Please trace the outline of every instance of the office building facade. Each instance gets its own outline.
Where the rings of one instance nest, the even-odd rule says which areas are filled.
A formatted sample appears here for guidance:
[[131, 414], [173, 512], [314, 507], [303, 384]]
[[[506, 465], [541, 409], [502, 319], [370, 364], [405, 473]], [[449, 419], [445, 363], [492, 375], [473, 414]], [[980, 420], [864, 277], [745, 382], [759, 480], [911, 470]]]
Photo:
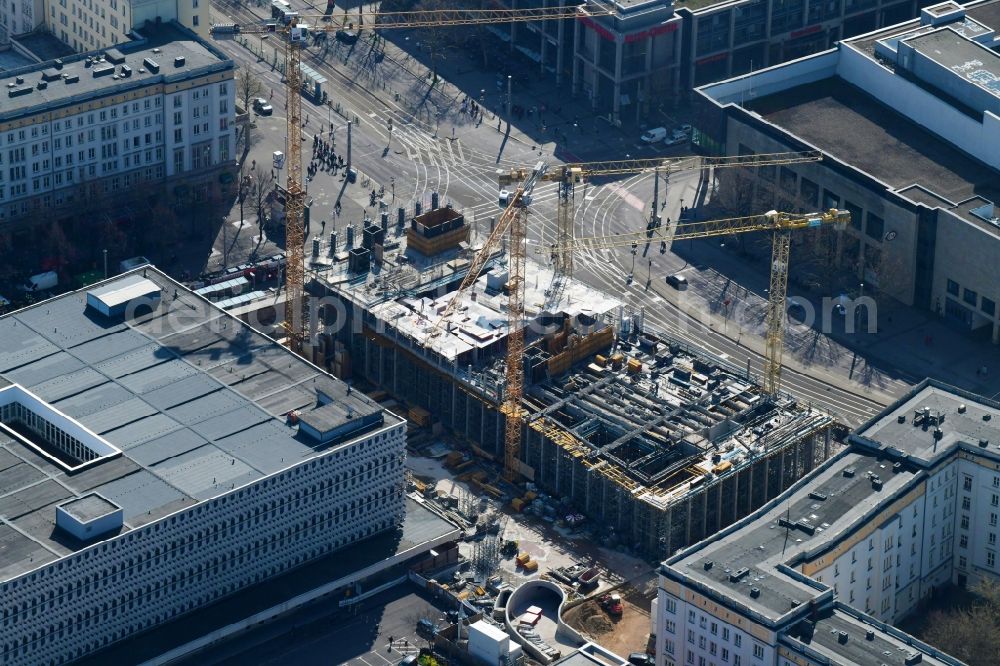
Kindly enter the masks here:
[[9, 664], [68, 663], [374, 535], [398, 528], [405, 514], [405, 422], [149, 267], [0, 318], [0, 456], [7, 480], [0, 495], [0, 595], [2, 663]]

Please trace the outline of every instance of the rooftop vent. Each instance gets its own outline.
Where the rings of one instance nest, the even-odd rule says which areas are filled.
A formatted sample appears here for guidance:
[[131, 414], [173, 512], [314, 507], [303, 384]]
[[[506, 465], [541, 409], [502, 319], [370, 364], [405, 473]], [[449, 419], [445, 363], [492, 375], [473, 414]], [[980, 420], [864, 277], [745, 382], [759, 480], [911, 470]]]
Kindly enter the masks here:
[[905, 666], [913, 666], [922, 662], [922, 653], [916, 652], [910, 654], [905, 657], [904, 662]]
[[866, 640], [871, 641], [873, 641], [875, 637], [875, 633], [873, 629], [868, 629], [866, 632]]
[[88, 68], [92, 65], [93, 61], [93, 57], [88, 56], [85, 60], [85, 67]]
[[936, 440], [941, 440], [943, 437], [943, 432], [940, 428], [936, 428], [933, 432], [933, 438]]
[[117, 48], [111, 48], [105, 54], [106, 61], [116, 64], [120, 64], [125, 62], [125, 57]]
[[849, 478], [853, 478], [855, 475], [855, 469], [852, 467], [848, 467], [843, 470], [843, 476]]
[[20, 76], [16, 77], [16, 83], [19, 84], [23, 84], [24, 82], [24, 78]]
[[71, 84], [75, 83], [79, 81], [79, 75], [74, 74], [72, 75], [68, 75], [64, 77], [64, 82], [67, 84]]
[[10, 88], [8, 93], [11, 98], [17, 97], [29, 94], [34, 89], [30, 86], [23, 86], [19, 87]]
[[[158, 63], [150, 58], [144, 58], [143, 63], [147, 70], [153, 73], [158, 73], [160, 67]], [[158, 53], [160, 49], [154, 49], [153, 52]]]
[[839, 631], [837, 637], [838, 643], [842, 644], [846, 644], [848, 641], [848, 633], [845, 631]]
[[757, 587], [751, 587], [750, 592], [751, 599], [752, 598], [757, 598], [760, 596], [761, 590]]
[[153, 48], [152, 51], [154, 54], [158, 54], [161, 53], [161, 49], [159, 48]]
[[749, 568], [744, 567], [733, 572], [729, 576], [730, 582], [738, 582], [749, 574], [750, 571]]
[[987, 413], [982, 415], [982, 419], [984, 422], [992, 420], [991, 419], [991, 414]]
[[42, 90], [47, 89], [48, 83], [47, 81], [42, 80], [37, 83], [37, 89]]
[[60, 71], [63, 67], [63, 62], [61, 59], [57, 59], [53, 61], [53, 63], [54, 67]]
[[108, 63], [102, 63], [98, 65], [95, 65], [92, 70], [94, 78], [113, 74], [115, 70], [115, 65]]
[[959, 414], [965, 414], [967, 409], [966, 404], [963, 403], [958, 406], [957, 410]]
[[113, 502], [95, 493], [91, 493], [83, 497], [74, 499], [56, 507], [56, 525], [81, 541], [86, 541], [122, 528], [123, 524], [123, 511], [121, 507]]
[[131, 76], [132, 72], [132, 68], [130, 66], [123, 64], [120, 70], [121, 76], [126, 78]]
[[185, 57], [183, 56], [178, 56], [174, 58], [174, 67], [177, 68], [183, 67], [185, 64]]
[[895, 464], [894, 462], [892, 469], [894, 473], [898, 473], [902, 471], [902, 463], [900, 462], [896, 462]]
[[708, 561], [704, 562], [703, 567], [705, 571], [711, 570], [713, 566], [713, 561]]
[[827, 499], [827, 495], [824, 494], [817, 491], [813, 491], [809, 493], [808, 497], [812, 499], [820, 501], [824, 501]]
[[42, 75], [42, 80], [47, 81], [52, 81], [57, 80], [62, 77], [57, 68], [51, 68], [43, 70]]
[[897, 416], [897, 423], [902, 424], [906, 422], [906, 416], [903, 414], [901, 414]]
[[980, 448], [985, 448], [987, 447], [989, 443], [988, 439], [980, 439], [978, 443]]

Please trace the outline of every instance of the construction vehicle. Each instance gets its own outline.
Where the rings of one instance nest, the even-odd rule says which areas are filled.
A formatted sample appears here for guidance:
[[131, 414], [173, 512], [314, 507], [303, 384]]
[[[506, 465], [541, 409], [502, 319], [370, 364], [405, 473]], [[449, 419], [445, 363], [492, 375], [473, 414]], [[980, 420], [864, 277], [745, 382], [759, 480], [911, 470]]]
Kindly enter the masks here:
[[618, 593], [609, 593], [599, 597], [598, 602], [602, 609], [610, 615], [617, 617], [621, 617], [624, 609], [621, 597]]
[[[284, 324], [288, 347], [296, 353], [301, 353], [305, 330], [302, 303], [304, 284], [304, 241], [303, 218], [305, 194], [302, 175], [301, 140], [302, 117], [301, 100], [303, 75], [300, 66], [302, 49], [311, 34], [353, 31], [354, 27], [346, 12], [341, 23], [331, 21], [333, 8], [328, 0], [325, 14], [300, 16], [281, 3], [272, 7], [273, 14], [280, 12], [281, 25], [275, 22], [233, 26], [231, 31], [246, 35], [281, 34], [284, 38], [288, 152], [287, 156], [286, 239], [287, 262], [285, 286], [286, 314]], [[500, 9], [442, 9], [392, 12], [364, 11], [360, 4], [357, 12], [358, 28], [381, 30], [433, 27], [482, 25], [566, 19], [581, 16], [614, 15], [611, 10], [595, 6], [581, 7], [574, 5], [532, 8]]]
[[640, 242], [651, 243], [655, 241], [666, 243], [681, 240], [717, 237], [754, 232], [772, 232], [772, 253], [768, 299], [764, 386], [765, 393], [773, 398], [779, 393], [783, 349], [790, 240], [790, 232], [802, 229], [817, 228], [831, 223], [842, 229], [851, 222], [851, 214], [845, 210], [831, 209], [826, 212], [799, 214], [770, 211], [765, 214], [716, 220], [686, 222], [655, 230], [652, 234], [646, 231], [576, 239], [551, 247], [554, 252], [571, 252], [629, 246], [635, 250]]

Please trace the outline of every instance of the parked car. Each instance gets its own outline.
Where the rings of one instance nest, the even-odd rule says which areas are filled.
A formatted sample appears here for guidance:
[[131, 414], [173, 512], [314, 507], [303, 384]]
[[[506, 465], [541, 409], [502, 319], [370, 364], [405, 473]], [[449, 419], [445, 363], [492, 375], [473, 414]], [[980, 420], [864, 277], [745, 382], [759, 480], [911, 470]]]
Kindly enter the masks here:
[[665, 279], [666, 283], [678, 290], [682, 290], [687, 289], [688, 283], [685, 277], [679, 273], [668, 275]]
[[663, 141], [664, 145], [668, 146], [672, 146], [679, 145], [686, 143], [689, 139], [687, 135], [683, 133], [674, 132]]
[[628, 663], [635, 666], [652, 666], [655, 662], [652, 656], [642, 652], [634, 652], [628, 655]]
[[680, 132], [689, 135], [692, 133], [693, 129], [692, 125], [687, 123], [683, 123], [678, 126], [673, 132]]
[[652, 144], [661, 141], [667, 137], [667, 130], [663, 127], [658, 127], [646, 131], [641, 135], [640, 140], [646, 143]]
[[336, 31], [335, 36], [336, 40], [342, 43], [350, 45], [356, 43], [358, 39], [358, 36], [356, 32], [349, 30], [345, 30], [341, 29]]
[[256, 98], [252, 105], [255, 111], [260, 115], [268, 116], [273, 113], [273, 108], [265, 98]]
[[398, 664], [398, 666], [410, 666], [414, 665], [418, 663], [418, 657], [415, 655], [408, 655], [401, 660]]

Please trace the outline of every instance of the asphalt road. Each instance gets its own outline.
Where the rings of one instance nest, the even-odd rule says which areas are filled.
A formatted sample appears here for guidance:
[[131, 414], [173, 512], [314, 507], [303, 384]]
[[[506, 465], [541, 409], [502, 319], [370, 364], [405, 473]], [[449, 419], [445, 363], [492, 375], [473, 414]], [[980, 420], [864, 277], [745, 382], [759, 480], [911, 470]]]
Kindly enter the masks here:
[[[308, 49], [302, 60], [328, 77], [327, 90], [340, 106], [339, 114], [303, 100], [303, 111], [310, 119], [302, 134], [309, 138], [322, 122], [327, 133], [333, 125], [338, 154], [344, 150], [346, 119], [356, 120], [352, 161], [373, 183], [385, 186], [390, 210], [419, 201], [427, 206], [432, 191], [464, 210], [480, 234], [488, 230], [488, 219], [499, 214], [495, 170], [545, 161], [552, 166], [568, 155], [588, 160], [676, 154], [678, 149], [655, 149], [639, 143], [635, 137], [591, 130], [554, 141], [529, 120], [519, 121], [511, 133], [496, 131], [495, 121], [487, 114], [481, 125], [461, 111], [462, 93], [443, 84], [434, 87], [394, 65], [387, 55], [374, 55], [364, 37], [353, 48], [336, 44]], [[759, 375], [763, 368], [763, 338], [760, 323], [767, 278], [760, 267], [749, 272], [740, 259], [716, 252], [708, 265], [691, 259], [712, 250], [702, 242], [660, 255], [656, 246], [633, 260], [628, 248], [583, 252], [576, 257], [576, 277], [604, 291], [623, 297], [631, 308], [644, 311], [646, 326], [685, 339], [744, 368], [749, 360], [751, 373]], [[905, 389], [911, 379], [868, 363], [814, 331], [792, 326], [781, 383], [786, 392], [829, 411], [850, 426], [863, 422]], [[577, 236], [585, 236], [628, 232], [644, 228], [652, 195], [652, 173], [579, 187], [575, 195]], [[271, 37], [262, 44], [253, 36], [251, 48], [264, 48], [264, 63], [232, 40], [218, 40], [219, 46], [243, 65], [255, 69], [274, 92], [275, 117], [267, 121], [274, 126], [261, 146], [253, 147], [258, 160], [269, 159], [270, 150], [281, 149], [284, 96], [280, 76], [268, 66]], [[547, 182], [535, 190], [529, 223], [529, 244], [541, 250], [538, 260], [547, 261], [546, 247], [554, 237], [556, 186]], [[362, 207], [367, 205], [367, 191], [356, 187], [343, 195], [339, 181], [321, 182], [322, 176], [309, 185], [309, 196], [320, 202], [312, 217], [331, 217], [335, 198], [350, 196]], [[683, 202], [693, 203], [698, 175], [693, 172], [672, 175], [662, 216], [677, 219]], [[722, 289], [731, 289], [744, 299], [744, 317], [738, 322], [710, 304]], [[236, 21], [259, 22], [266, 10], [218, 3], [214, 9]], [[663, 276], [682, 270], [693, 288], [681, 295], [664, 284]], [[525, 105], [530, 96], [545, 93], [537, 88], [524, 90]], [[735, 274], [749, 292], [732, 283]], [[418, 72], [419, 63], [409, 61], [406, 66]], [[302, 147], [308, 161], [308, 140]], [[301, 0], [292, 7], [307, 8]], [[515, 90], [514, 103], [522, 99]]]

